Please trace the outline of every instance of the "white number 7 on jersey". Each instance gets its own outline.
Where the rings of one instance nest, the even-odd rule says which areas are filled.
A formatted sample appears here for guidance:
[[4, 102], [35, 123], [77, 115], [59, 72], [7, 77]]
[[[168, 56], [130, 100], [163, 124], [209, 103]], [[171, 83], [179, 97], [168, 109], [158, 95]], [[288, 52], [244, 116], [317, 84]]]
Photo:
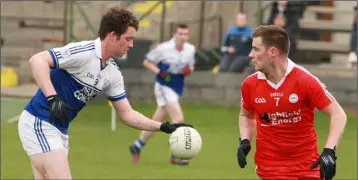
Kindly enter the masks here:
[[274, 98], [276, 101], [276, 105], [277, 107], [280, 99], [281, 98]]

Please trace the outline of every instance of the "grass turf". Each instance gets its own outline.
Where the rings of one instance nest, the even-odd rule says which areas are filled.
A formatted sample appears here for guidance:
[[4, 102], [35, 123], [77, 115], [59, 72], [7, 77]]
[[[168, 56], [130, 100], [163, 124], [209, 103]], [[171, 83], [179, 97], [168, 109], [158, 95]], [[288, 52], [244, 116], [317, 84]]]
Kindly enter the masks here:
[[[199, 105], [183, 104], [186, 121], [192, 123], [201, 134], [203, 141], [203, 147], [198, 157], [192, 160], [189, 167], [180, 167], [169, 164], [169, 154], [167, 146], [168, 136], [163, 133], [157, 133], [146, 146], [142, 152], [141, 164], [132, 164], [127, 146], [137, 138], [139, 131], [127, 127], [118, 120], [116, 133], [110, 130], [110, 110], [105, 101], [96, 101], [88, 105], [71, 124], [70, 132], [70, 147], [69, 160], [73, 179], [257, 179], [254, 168], [252, 153], [248, 156], [248, 166], [244, 169], [240, 169], [236, 162], [236, 153], [238, 142], [237, 121], [238, 107], [225, 107], [206, 105]], [[28, 158], [21, 146], [18, 136], [17, 123], [8, 124], [5, 120], [20, 113], [25, 102], [23, 101], [2, 100], [1, 113], [1, 179], [32, 179], [31, 169]], [[356, 117], [349, 116], [347, 127], [338, 149], [337, 172], [336, 179], [355, 179], [357, 166], [357, 146]], [[318, 136], [318, 143], [321, 150], [325, 141], [328, 130], [328, 118], [318, 112], [316, 116], [315, 125]], [[150, 117], [155, 109], [155, 104], [134, 103], [133, 107], [138, 111]]]

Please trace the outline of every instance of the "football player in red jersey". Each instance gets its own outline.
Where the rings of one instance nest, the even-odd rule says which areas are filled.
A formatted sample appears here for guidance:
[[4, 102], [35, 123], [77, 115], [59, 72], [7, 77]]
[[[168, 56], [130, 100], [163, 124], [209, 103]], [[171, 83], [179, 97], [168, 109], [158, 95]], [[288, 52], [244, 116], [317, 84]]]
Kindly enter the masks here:
[[[317, 77], [313, 76], [307, 70], [291, 61], [288, 57], [290, 42], [287, 33], [282, 29], [276, 26], [268, 25], [270, 26], [260, 26], [253, 30], [253, 37], [252, 50], [250, 56], [257, 72], [246, 78], [242, 84], [241, 93], [241, 110], [239, 116], [240, 144], [237, 153], [237, 160], [241, 168], [244, 168], [247, 163], [246, 158], [251, 149], [251, 142], [253, 134], [256, 128], [256, 151], [254, 155], [254, 159], [256, 166], [256, 172], [260, 179], [308, 180], [331, 179], [335, 176], [336, 170], [336, 147], [344, 131], [347, 118], [343, 109]], [[320, 156], [318, 153], [314, 125], [314, 109], [316, 108], [326, 114], [330, 117], [330, 128], [326, 143]]]

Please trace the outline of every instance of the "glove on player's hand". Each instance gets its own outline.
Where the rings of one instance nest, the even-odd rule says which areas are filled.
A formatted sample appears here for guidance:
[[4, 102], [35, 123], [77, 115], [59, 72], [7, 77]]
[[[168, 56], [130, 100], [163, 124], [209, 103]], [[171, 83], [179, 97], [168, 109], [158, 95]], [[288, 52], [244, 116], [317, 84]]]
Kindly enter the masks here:
[[50, 95], [52, 96], [48, 96], [47, 99], [50, 116], [49, 123], [55, 122], [56, 124], [61, 123], [68, 123], [69, 119], [68, 118], [68, 114], [67, 110], [74, 110], [74, 109], [68, 106], [56, 95]]
[[182, 71], [182, 75], [185, 76], [189, 75], [192, 71], [191, 70], [188, 66], [187, 66], [183, 68]]
[[246, 157], [249, 153], [251, 149], [250, 141], [247, 139], [245, 139], [241, 141], [241, 138], [240, 140], [240, 145], [237, 151], [237, 161], [240, 167], [240, 168], [244, 168], [247, 164]]
[[316, 168], [319, 164], [320, 168], [320, 178], [324, 179], [325, 180], [332, 180], [336, 173], [336, 161], [337, 157], [335, 155], [335, 151], [334, 149], [324, 148], [323, 152], [322, 153], [318, 159], [311, 165], [310, 169], [313, 169]]
[[171, 74], [169, 72], [165, 71], [160, 71], [158, 75], [166, 82], [170, 82], [171, 80]]
[[162, 126], [161, 124], [160, 129], [161, 131], [166, 133], [169, 134], [173, 133], [177, 128], [184, 126], [188, 127], [192, 127], [193, 129], [193, 126], [189, 124], [181, 123], [175, 123], [171, 124], [168, 122], [164, 122], [166, 123], [162, 123]]

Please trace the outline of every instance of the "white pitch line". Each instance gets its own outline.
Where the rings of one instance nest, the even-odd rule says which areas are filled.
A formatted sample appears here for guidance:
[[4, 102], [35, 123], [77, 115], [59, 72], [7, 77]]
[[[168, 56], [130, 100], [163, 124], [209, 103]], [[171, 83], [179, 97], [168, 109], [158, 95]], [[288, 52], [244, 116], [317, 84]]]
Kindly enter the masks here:
[[13, 117], [7, 120], [8, 123], [14, 123], [18, 121], [21, 114], [18, 115]]

